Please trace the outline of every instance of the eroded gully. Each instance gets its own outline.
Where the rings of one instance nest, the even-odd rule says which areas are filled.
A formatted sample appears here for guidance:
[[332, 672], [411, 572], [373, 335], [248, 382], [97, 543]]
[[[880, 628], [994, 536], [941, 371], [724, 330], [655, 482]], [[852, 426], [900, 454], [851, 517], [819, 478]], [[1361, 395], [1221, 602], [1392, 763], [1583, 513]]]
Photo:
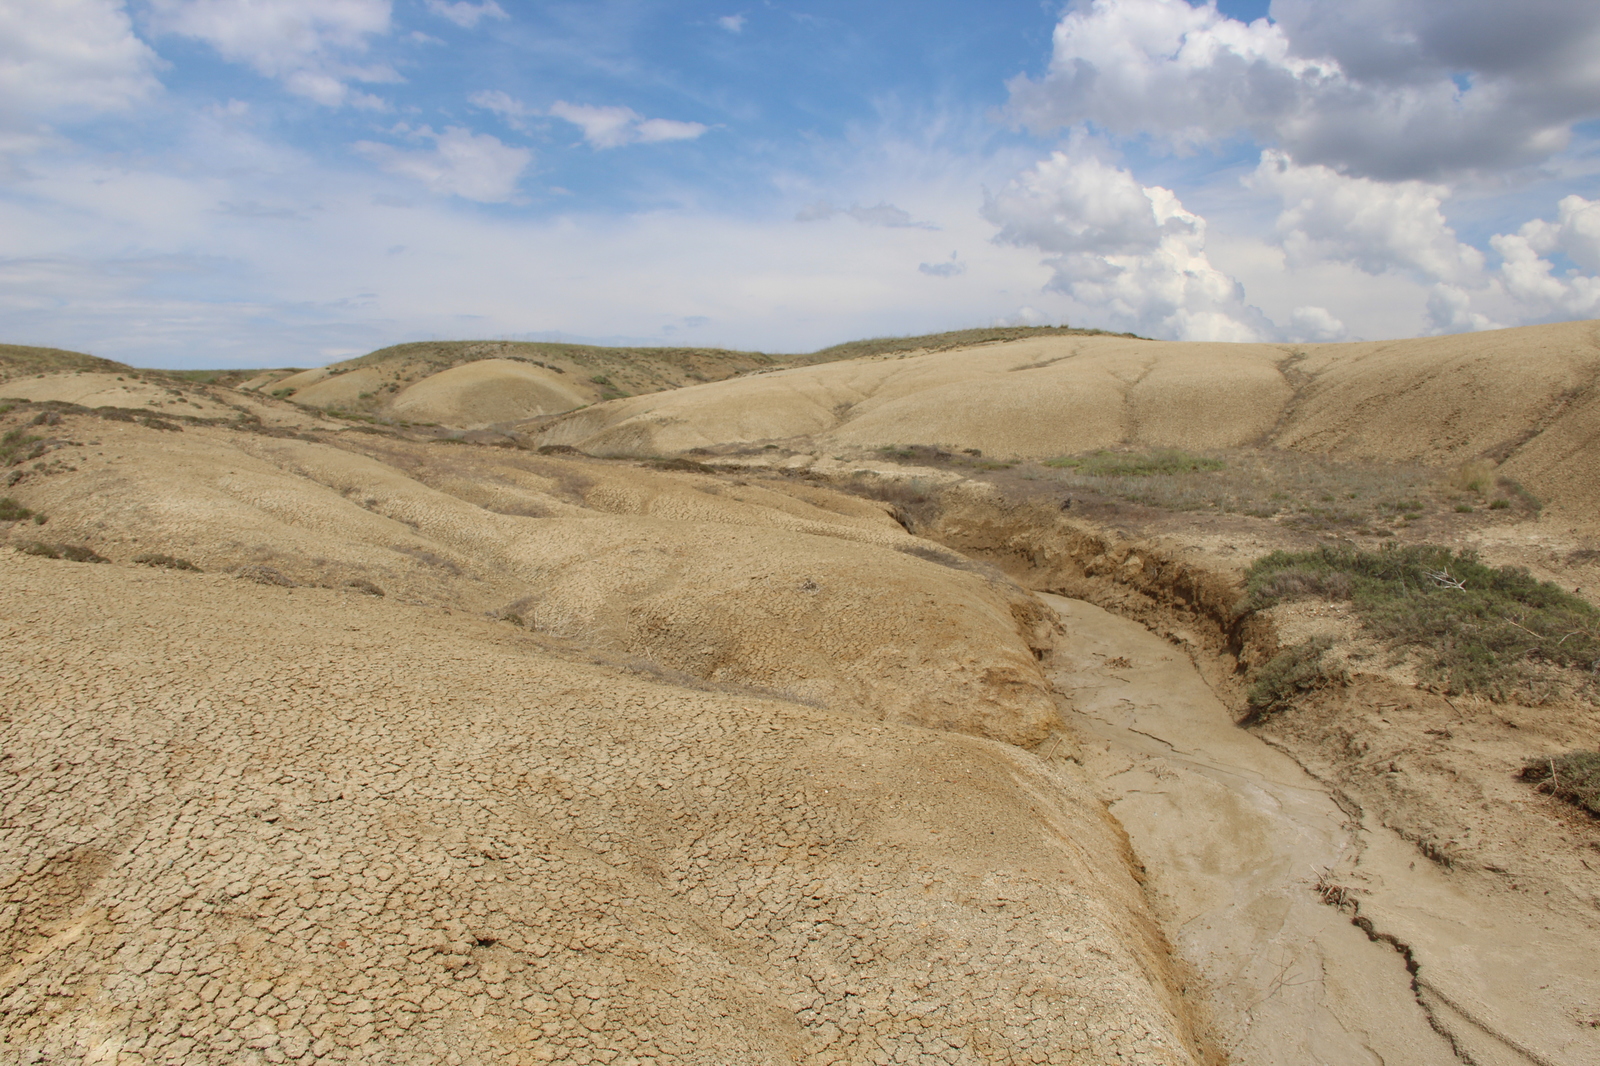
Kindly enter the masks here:
[[1423, 973], [1411, 937], [1432, 941], [1431, 953], [1474, 951], [1477, 939], [1502, 944], [1518, 930], [1496, 927], [1516, 918], [1481, 914], [1389, 831], [1366, 826], [1294, 761], [1235, 724], [1183, 650], [1130, 621], [1083, 602], [1045, 595], [1067, 629], [1053, 663], [1053, 683], [1070, 704], [1072, 721], [1084, 742], [1081, 757], [1148, 871], [1147, 889], [1176, 951], [1202, 984], [1213, 1033], [1235, 1066], [1407, 1064], [1411, 1066], [1575, 1062], [1568, 1054], [1543, 1054], [1494, 1015], [1520, 1014], [1509, 986], [1571, 971], [1575, 959], [1527, 960], [1491, 956], [1489, 965], [1447, 975]]

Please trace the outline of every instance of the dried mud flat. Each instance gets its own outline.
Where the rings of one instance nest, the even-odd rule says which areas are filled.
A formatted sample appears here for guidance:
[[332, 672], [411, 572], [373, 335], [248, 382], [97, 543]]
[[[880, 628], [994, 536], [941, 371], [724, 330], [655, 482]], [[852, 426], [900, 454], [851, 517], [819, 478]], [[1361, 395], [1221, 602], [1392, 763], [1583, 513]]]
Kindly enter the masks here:
[[8, 558], [0, 572], [5, 603], [4, 858], [0, 893], [7, 915], [0, 997], [6, 1062], [1106, 1062], [1191, 1063], [1191, 1041], [1166, 986], [1162, 948], [1113, 828], [1073, 774], [998, 742], [859, 720], [790, 703], [684, 690], [549, 653], [511, 627], [329, 590], [267, 588], [231, 578]]

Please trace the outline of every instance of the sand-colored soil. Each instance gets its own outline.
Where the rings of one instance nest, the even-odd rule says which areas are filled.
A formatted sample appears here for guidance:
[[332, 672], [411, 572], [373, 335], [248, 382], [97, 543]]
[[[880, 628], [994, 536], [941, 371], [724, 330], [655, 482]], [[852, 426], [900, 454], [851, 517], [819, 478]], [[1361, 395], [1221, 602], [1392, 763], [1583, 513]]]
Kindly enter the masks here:
[[[343, 374], [323, 377], [299, 388], [292, 394], [295, 402], [310, 406], [329, 408], [344, 408], [356, 403], [366, 394], [374, 392], [386, 383], [382, 374], [372, 369], [362, 369]], [[279, 391], [293, 386], [274, 382], [273, 391]]]
[[1446, 465], [1487, 457], [1542, 498], [1553, 514], [1594, 527], [1600, 514], [1600, 479], [1593, 475], [1600, 444], [1600, 324], [1576, 322], [1476, 334], [1370, 344], [1295, 346], [1147, 342], [1113, 337], [1052, 337], [953, 351], [796, 368], [599, 405], [535, 427], [542, 442], [572, 445], [599, 454], [664, 454], [720, 444], [808, 438], [819, 449], [915, 444], [980, 449], [986, 456], [1039, 458], [1118, 446], [1209, 449], [1261, 444], [1339, 455]]
[[92, 372], [56, 374], [13, 379], [0, 384], [0, 398], [14, 398], [32, 401], [58, 401], [88, 407], [111, 407], [148, 410], [156, 414], [166, 413], [206, 418], [231, 418], [237, 411], [203, 390], [179, 388], [163, 383], [126, 375]]
[[236, 578], [5, 556], [0, 565], [8, 669], [1, 674], [0, 849], [0, 1058], [7, 1062], [230, 1063], [250, 1062], [985, 1063], [1195, 1062], [1165, 978], [1163, 953], [1112, 826], [1075, 774], [1003, 744], [747, 696], [687, 690], [560, 653], [513, 626], [343, 590], [271, 588]]
[[[298, 584], [370, 582], [394, 597], [496, 615], [515, 612], [538, 629], [638, 658], [641, 664], [712, 682], [753, 686], [827, 706], [1031, 744], [1046, 737], [1058, 718], [1034, 651], [1049, 647], [1050, 627], [1031, 597], [1003, 581], [905, 551], [919, 546], [879, 505], [835, 496], [830, 509], [772, 488], [730, 484], [714, 478], [457, 444], [389, 441], [354, 434], [322, 443], [199, 426], [175, 433], [69, 414], [54, 431], [64, 443], [50, 456], [54, 472], [29, 476], [12, 490], [29, 507], [49, 515], [51, 540], [86, 543], [117, 560], [155, 551], [188, 559], [207, 570], [263, 566]], [[9, 536], [19, 543], [41, 535], [34, 526], [17, 526]]]
[[529, 417], [562, 413], [593, 401], [595, 390], [569, 376], [523, 362], [488, 358], [445, 370], [406, 387], [393, 398], [387, 411], [396, 418], [454, 426], [469, 427], [508, 422]]

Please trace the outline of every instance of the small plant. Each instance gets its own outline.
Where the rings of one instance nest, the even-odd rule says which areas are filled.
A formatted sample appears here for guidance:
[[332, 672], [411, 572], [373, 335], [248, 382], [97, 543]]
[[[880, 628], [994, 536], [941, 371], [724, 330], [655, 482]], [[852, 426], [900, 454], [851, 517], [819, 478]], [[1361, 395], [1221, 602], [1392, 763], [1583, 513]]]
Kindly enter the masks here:
[[348, 582], [346, 586], [351, 589], [362, 592], [368, 595], [379, 597], [384, 597], [385, 593], [382, 589], [373, 583], [364, 579], [355, 579]]
[[1537, 782], [1540, 790], [1584, 808], [1592, 814], [1600, 816], [1600, 752], [1588, 750], [1576, 750], [1561, 755], [1537, 757], [1529, 760], [1519, 775], [1525, 780]]
[[1286, 707], [1299, 695], [1343, 681], [1342, 677], [1325, 668], [1325, 656], [1332, 643], [1329, 638], [1319, 637], [1282, 650], [1262, 666], [1248, 691], [1248, 703], [1257, 717]]
[[145, 552], [134, 556], [131, 561], [136, 564], [168, 569], [185, 571], [200, 572], [200, 568], [188, 560], [165, 554]]
[[0, 521], [16, 522], [24, 520], [34, 516], [34, 512], [27, 508], [11, 497], [0, 497]]
[[50, 559], [61, 559], [60, 552], [55, 548], [38, 540], [20, 545], [17, 549], [20, 553]]
[[1512, 503], [1507, 499], [1502, 497], [1492, 500], [1488, 505], [1491, 510], [1505, 510], [1510, 509]]

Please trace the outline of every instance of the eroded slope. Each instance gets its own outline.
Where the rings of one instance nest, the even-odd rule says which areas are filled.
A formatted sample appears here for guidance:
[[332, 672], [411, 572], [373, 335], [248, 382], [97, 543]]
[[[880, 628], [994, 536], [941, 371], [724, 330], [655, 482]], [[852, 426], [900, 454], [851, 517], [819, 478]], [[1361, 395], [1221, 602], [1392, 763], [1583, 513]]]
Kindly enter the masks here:
[[227, 576], [42, 560], [7, 552], [0, 562], [8, 668], [1, 679], [0, 898], [9, 913], [0, 959], [3, 1061], [196, 1063], [241, 1061], [801, 1063], [938, 1061], [968, 1063], [1194, 1062], [1161, 952], [1118, 838], [1091, 795], [1066, 771], [997, 742], [854, 718], [789, 702], [686, 690], [587, 662], [512, 626], [339, 590], [269, 587]]

